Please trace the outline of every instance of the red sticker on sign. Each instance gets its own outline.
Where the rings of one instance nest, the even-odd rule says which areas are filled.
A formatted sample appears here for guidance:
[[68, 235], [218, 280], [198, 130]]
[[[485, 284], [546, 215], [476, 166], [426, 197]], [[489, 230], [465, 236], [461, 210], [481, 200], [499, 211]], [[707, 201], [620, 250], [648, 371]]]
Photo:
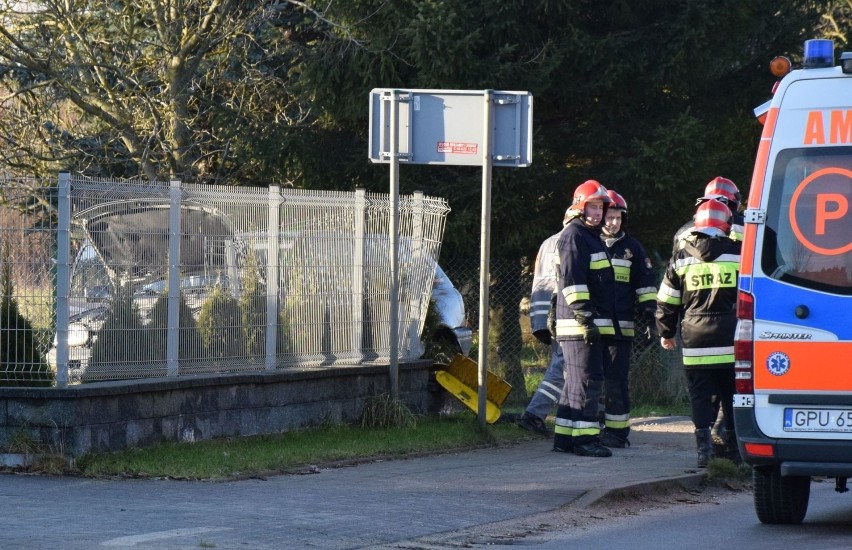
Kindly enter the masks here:
[[462, 154], [476, 154], [478, 150], [478, 143], [456, 142], [437, 142], [437, 152], [441, 153]]

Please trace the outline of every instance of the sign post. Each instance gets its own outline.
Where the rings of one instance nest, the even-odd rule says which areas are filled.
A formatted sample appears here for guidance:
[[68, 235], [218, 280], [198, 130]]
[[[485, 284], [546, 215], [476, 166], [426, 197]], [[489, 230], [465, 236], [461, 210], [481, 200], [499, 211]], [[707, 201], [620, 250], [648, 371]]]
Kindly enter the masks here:
[[482, 192], [478, 369], [478, 420], [484, 426], [486, 422], [487, 371], [489, 316], [491, 187], [493, 166], [526, 167], [532, 163], [532, 97], [529, 92], [507, 91], [419, 90], [375, 89], [370, 92], [369, 157], [373, 163], [389, 163], [392, 207], [389, 232], [391, 251], [390, 377], [391, 393], [395, 398], [398, 394], [398, 220], [399, 164], [433, 164], [482, 166]]
[[398, 387], [399, 309], [399, 302], [398, 298], [399, 290], [398, 247], [399, 185], [399, 107], [400, 95], [398, 90], [394, 90], [391, 94], [390, 117], [390, 127], [391, 131], [390, 144], [390, 184], [391, 206], [389, 229], [389, 236], [390, 250], [389, 254], [391, 274], [390, 298], [390, 328], [389, 332], [390, 356], [389, 383], [392, 397], [397, 399], [399, 391]]

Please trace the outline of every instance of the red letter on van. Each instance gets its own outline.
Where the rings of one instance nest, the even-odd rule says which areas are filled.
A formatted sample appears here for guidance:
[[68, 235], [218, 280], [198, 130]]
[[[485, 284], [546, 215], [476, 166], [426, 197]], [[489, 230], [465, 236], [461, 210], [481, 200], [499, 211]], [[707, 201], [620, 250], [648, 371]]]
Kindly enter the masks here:
[[[818, 235], [824, 235], [826, 221], [842, 218], [848, 212], [848, 202], [845, 196], [839, 194], [828, 193], [817, 195], [815, 234]], [[837, 207], [832, 210], [828, 210], [827, 206], [830, 202]]]
[[821, 145], [825, 143], [825, 132], [823, 119], [821, 111], [811, 111], [808, 115], [808, 119], [806, 125], [804, 140], [804, 145], [810, 145], [814, 144]]
[[852, 110], [843, 111], [837, 110], [833, 110], [830, 116], [830, 143], [837, 144], [852, 143]]

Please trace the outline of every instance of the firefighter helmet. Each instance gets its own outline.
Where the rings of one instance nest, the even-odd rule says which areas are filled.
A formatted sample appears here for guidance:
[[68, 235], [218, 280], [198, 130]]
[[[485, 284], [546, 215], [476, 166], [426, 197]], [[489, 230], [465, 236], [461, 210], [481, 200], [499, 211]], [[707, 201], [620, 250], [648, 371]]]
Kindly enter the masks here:
[[736, 185], [729, 179], [719, 176], [706, 183], [704, 191], [704, 195], [698, 199], [698, 205], [702, 202], [714, 199], [724, 203], [733, 210], [736, 210], [741, 200], [741, 195]]
[[628, 210], [627, 204], [624, 198], [620, 194], [613, 190], [607, 190], [607, 194], [611, 201], [609, 208], [621, 210], [626, 214]]
[[[694, 222], [693, 231], [727, 234], [730, 230], [732, 213], [726, 204], [718, 200], [713, 199], [702, 202], [697, 208], [693, 220]], [[714, 229], [720, 230], [717, 232], [711, 231]]]
[[611, 202], [610, 198], [605, 187], [595, 180], [587, 180], [575, 189], [572, 202], [571, 209], [576, 211], [583, 212], [587, 202], [594, 200], [601, 200], [606, 205]]

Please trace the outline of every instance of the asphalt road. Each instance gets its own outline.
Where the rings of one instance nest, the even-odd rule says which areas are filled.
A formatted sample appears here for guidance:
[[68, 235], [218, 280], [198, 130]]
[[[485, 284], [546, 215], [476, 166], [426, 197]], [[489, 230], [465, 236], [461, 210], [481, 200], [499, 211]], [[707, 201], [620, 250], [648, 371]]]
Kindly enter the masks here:
[[151, 479], [116, 480], [28, 475], [0, 475], [0, 497], [4, 510], [0, 518], [0, 548], [61, 548], [69, 550], [99, 547], [177, 549], [188, 548], [373, 548], [510, 522], [523, 521], [570, 507], [583, 509], [625, 491], [645, 491], [701, 481], [701, 474], [694, 469], [695, 451], [689, 421], [680, 417], [637, 421], [629, 449], [617, 449], [611, 458], [599, 459], [552, 452], [552, 441], [541, 439], [510, 446], [364, 464], [340, 468], [315, 468], [306, 475], [288, 475], [223, 482], [197, 482]]

